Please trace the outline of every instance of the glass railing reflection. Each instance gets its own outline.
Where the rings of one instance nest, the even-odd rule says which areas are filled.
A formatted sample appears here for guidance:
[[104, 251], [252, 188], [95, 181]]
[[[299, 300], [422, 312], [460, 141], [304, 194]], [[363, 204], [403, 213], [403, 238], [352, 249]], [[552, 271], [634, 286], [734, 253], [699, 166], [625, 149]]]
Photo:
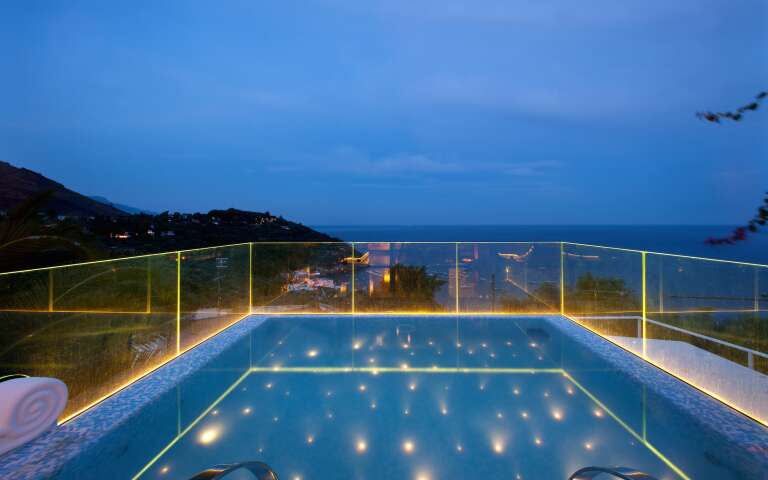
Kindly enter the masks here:
[[179, 293], [179, 350], [184, 350], [196, 344], [249, 313], [250, 309], [250, 270], [249, 266], [250, 246], [246, 244], [180, 252]]
[[[357, 314], [357, 320], [337, 322], [346, 362], [348, 343], [358, 341], [372, 328], [390, 328], [386, 317], [365, 319], [376, 314], [421, 314], [450, 316], [458, 314], [562, 314], [762, 421], [768, 419], [768, 288], [768, 266], [560, 242], [394, 242], [264, 243], [231, 245], [0, 274], [0, 318], [4, 332], [0, 346], [0, 376], [18, 373], [59, 377], [69, 385], [72, 398], [65, 419], [250, 314]], [[394, 324], [396, 331], [429, 342], [431, 328], [450, 329], [460, 343], [458, 322], [447, 319], [423, 325], [415, 320]]]
[[768, 296], [768, 266], [585, 245], [563, 244], [564, 313], [577, 322], [763, 423], [768, 423], [768, 316], [765, 309]]
[[382, 313], [403, 312], [455, 312], [457, 308], [457, 285], [456, 244], [448, 243], [354, 243], [357, 260], [355, 264], [355, 312], [378, 312]]
[[252, 243], [252, 275], [253, 313], [348, 313], [352, 311], [353, 266], [351, 259], [354, 254], [351, 244], [343, 243]]
[[645, 346], [645, 355], [648, 360], [756, 418], [768, 420], [768, 361], [768, 314], [761, 308], [767, 285], [760, 282], [768, 268], [756, 265], [648, 253], [647, 258], [647, 304]]
[[607, 248], [568, 244], [563, 244], [563, 267], [564, 313], [576, 319], [584, 325], [637, 354], [642, 354], [643, 274], [643, 259], [641, 253]]
[[460, 243], [458, 248], [459, 294], [460, 312], [530, 313], [555, 313], [560, 311], [560, 243]]
[[68, 418], [140, 377], [248, 314], [250, 276], [248, 244], [125, 258], [0, 275], [0, 320], [4, 326], [0, 348], [0, 376], [18, 373], [59, 378], [68, 385], [70, 398], [61, 419]]

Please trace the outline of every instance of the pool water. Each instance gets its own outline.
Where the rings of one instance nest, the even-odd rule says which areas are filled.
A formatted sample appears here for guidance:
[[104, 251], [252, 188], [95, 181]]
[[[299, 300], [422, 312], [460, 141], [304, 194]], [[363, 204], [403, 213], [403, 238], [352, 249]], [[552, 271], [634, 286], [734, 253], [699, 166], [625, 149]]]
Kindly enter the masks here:
[[453, 478], [502, 479], [566, 479], [577, 469], [590, 465], [635, 467], [660, 479], [702, 478], [723, 479], [756, 478], [754, 467], [729, 454], [729, 447], [707, 424], [707, 420], [690, 416], [584, 347], [555, 325], [566, 319], [535, 317], [366, 317], [307, 316], [303, 317], [271, 317], [255, 329], [233, 352], [247, 358], [248, 369], [210, 367], [205, 374], [185, 383], [168, 399], [173, 408], [156, 408], [153, 414], [140, 416], [131, 426], [144, 435], [173, 423], [176, 435], [147, 440], [145, 449], [134, 445], [114, 465], [132, 465], [130, 479], [185, 479], [216, 464], [255, 460], [269, 463], [282, 479], [408, 479], [421, 480]]
[[583, 465], [632, 465], [662, 478], [676, 478], [674, 472], [561, 373], [369, 373], [287, 373], [253, 372], [147, 472], [144, 478], [169, 478], [164, 473], [174, 472], [173, 478], [188, 478], [205, 467], [222, 462], [255, 459], [265, 460], [284, 478], [414, 479], [447, 478], [486, 478], [563, 479]]

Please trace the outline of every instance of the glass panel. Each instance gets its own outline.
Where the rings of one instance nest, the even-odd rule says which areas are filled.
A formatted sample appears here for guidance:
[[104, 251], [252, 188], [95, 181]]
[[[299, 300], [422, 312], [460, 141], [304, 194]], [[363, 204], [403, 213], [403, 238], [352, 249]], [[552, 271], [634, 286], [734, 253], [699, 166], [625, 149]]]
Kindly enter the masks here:
[[352, 311], [352, 246], [345, 243], [254, 243], [252, 247], [253, 277], [253, 311], [264, 313], [286, 313], [295, 312], [318, 313], [348, 313]]
[[755, 267], [755, 292], [757, 309], [761, 311], [768, 311], [768, 268], [762, 267]]
[[563, 258], [565, 293], [564, 310], [567, 315], [614, 342], [638, 354], [642, 354], [642, 254], [638, 252], [598, 247], [564, 244], [563, 249]]
[[355, 243], [356, 257], [360, 259], [355, 268], [355, 312], [456, 312], [456, 272], [456, 244], [406, 243]]
[[768, 419], [768, 377], [765, 368], [768, 355], [768, 316], [761, 308], [762, 303], [760, 282], [766, 269], [749, 265], [673, 256], [647, 254], [647, 296], [646, 355], [649, 360], [698, 387], [715, 395], [756, 418]]
[[458, 253], [460, 277], [460, 310], [464, 312], [560, 313], [560, 245], [541, 243], [460, 243]]
[[176, 255], [154, 256], [126, 259], [51, 270], [52, 278], [51, 302], [53, 311], [83, 311], [145, 313], [154, 310], [175, 312], [176, 294], [176, 282], [175, 259], [172, 266], [168, 260]]
[[185, 350], [233, 323], [250, 312], [250, 293], [249, 244], [231, 246], [210, 248], [181, 252], [180, 283], [180, 350]]
[[[18, 373], [34, 376], [58, 377], [68, 385], [70, 398], [62, 417], [69, 416], [172, 357], [176, 352], [176, 254], [171, 254], [67, 267], [9, 275], [0, 275], [0, 285], [6, 286], [2, 295], [3, 306], [24, 307], [30, 311], [1, 311], [0, 316], [3, 326], [2, 344], [0, 348], [0, 376]], [[27, 294], [14, 295], [13, 290], [26, 285]], [[9, 292], [7, 284], [15, 286]]]
[[6, 312], [11, 311], [48, 311], [50, 306], [51, 294], [50, 290], [52, 274], [52, 270], [40, 270], [27, 272], [6, 274], [0, 274], [0, 311]]
[[752, 311], [756, 308], [755, 293], [756, 271], [754, 266], [731, 263], [711, 261], [666, 255], [647, 254], [648, 313], [670, 314], [703, 311]]

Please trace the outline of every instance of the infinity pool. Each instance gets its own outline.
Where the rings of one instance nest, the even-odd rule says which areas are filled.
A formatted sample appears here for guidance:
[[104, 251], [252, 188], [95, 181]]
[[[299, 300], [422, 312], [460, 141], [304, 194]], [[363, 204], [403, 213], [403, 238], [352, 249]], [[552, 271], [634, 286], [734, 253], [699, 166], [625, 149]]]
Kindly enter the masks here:
[[[730, 479], [765, 478], [761, 464], [718, 432], [719, 422], [703, 410], [698, 416], [678, 407], [674, 395], [698, 399], [723, 418], [744, 419], [724, 406], [560, 317], [450, 317], [284, 316], [265, 319], [217, 359], [143, 410], [114, 437], [130, 439], [105, 441], [96, 452], [82, 456], [62, 471], [63, 476], [84, 477], [112, 471], [112, 478], [185, 479], [216, 464], [255, 460], [266, 462], [284, 479], [564, 479], [585, 465], [634, 467], [660, 479]], [[627, 360], [627, 368], [612, 362], [600, 349]], [[653, 389], [655, 378], [665, 378], [669, 385]], [[649, 383], [637, 380], [647, 372]]]

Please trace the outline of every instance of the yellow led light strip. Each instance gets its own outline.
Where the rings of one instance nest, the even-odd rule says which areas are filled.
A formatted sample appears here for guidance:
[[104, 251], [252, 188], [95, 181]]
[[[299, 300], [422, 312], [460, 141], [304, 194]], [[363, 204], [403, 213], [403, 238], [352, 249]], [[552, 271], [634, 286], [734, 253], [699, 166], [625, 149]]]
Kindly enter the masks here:
[[252, 242], [247, 245], [249, 245], [249, 288], [248, 293], [249, 299], [248, 303], [249, 307], [249, 313], [252, 313], [253, 303], [253, 258], [252, 254], [253, 246]]
[[[540, 316], [544, 315], [548, 316], [559, 315], [557, 311], [485, 312], [481, 311], [475, 312], [442, 312], [424, 311], [394, 312], [390, 311], [380, 312], [307, 312], [262, 312], [255, 310], [249, 313], [245, 311], [244, 315], [273, 316], [388, 316]], [[146, 310], [128, 311], [96, 310], [56, 310], [52, 311], [46, 310], [18, 309], [0, 309], [0, 312], [15, 313], [39, 313], [44, 314], [57, 313], [80, 314], [104, 314], [127, 315], [176, 315], [176, 311], [160, 311], [146, 312]], [[180, 313], [193, 313], [182, 309]], [[630, 312], [618, 312], [622, 313], [632, 313]], [[707, 311], [711, 313], [717, 312]]]
[[[355, 282], [356, 275], [355, 274], [355, 262], [352, 262], [351, 267], [351, 310], [354, 314], [356, 309], [355, 296], [355, 291], [356, 287]], [[355, 242], [351, 242], [351, 252], [350, 256], [355, 258]]]
[[167, 256], [180, 253], [189, 253], [207, 250], [217, 249], [247, 245], [254, 242], [245, 242], [243, 243], [231, 244], [216, 246], [205, 247], [176, 251], [172, 251], [115, 258], [68, 264], [48, 267], [44, 267], [6, 272], [0, 272], [0, 276], [41, 271], [60, 269], [108, 263], [111, 262], [120, 262], [133, 260], [152, 257]]
[[718, 259], [684, 255], [650, 251], [596, 245], [570, 242], [564, 242], [565, 245], [570, 245], [574, 246], [619, 251], [641, 254], [643, 253], [651, 255], [671, 257], [696, 260], [731, 264], [764, 268], [768, 268], [768, 265], [730, 260]]
[[187, 347], [165, 360], [135, 376], [129, 380], [121, 384], [108, 393], [92, 401], [85, 406], [79, 409], [73, 413], [68, 415], [59, 421], [58, 424], [62, 425], [72, 420], [89, 409], [101, 402], [118, 393], [135, 382], [143, 378], [175, 359], [209, 339], [217, 335], [247, 317], [248, 315], [243, 316], [223, 327], [210, 335]]
[[606, 246], [569, 242], [543, 241], [519, 242], [450, 242], [446, 241], [440, 242], [408, 242], [404, 241], [400, 242], [385, 241], [377, 242], [356, 242], [247, 242], [206, 247], [176, 251], [171, 251], [84, 262], [6, 272], [0, 272], [0, 276], [81, 266], [91, 265], [169, 255], [177, 253], [189, 253], [207, 250], [248, 245], [293, 245], [309, 247], [316, 245], [348, 245], [352, 243], [359, 244], [422, 245], [498, 245], [535, 244], [568, 245], [628, 252], [633, 253], [645, 253], [653, 255], [664, 256], [741, 265], [757, 267], [768, 268], [768, 265], [728, 260], [683, 255]]
[[676, 314], [692, 314], [715, 313], [747, 313], [764, 312], [768, 312], [768, 309], [751, 309], [736, 309], [694, 310], [675, 310], [653, 311], [647, 311], [648, 314], [657, 314], [661, 315]]
[[197, 417], [151, 460], [135, 475], [131, 479], [136, 480], [142, 475], [183, 437], [219, 403], [226, 397], [248, 376], [250, 372], [246, 371], [229, 387], [205, 410]]
[[649, 358], [644, 358], [635, 352], [616, 342], [584, 323], [578, 321], [578, 317], [572, 317], [568, 315], [564, 315], [564, 317], [615, 345], [620, 348], [643, 360], [684, 383], [717, 400], [748, 418], [768, 427], [768, 419], [756, 417], [746, 412], [736, 405], [725, 399], [718, 394], [700, 386], [685, 378], [680, 376]]
[[564, 266], [565, 268], [564, 257], [564, 246], [563, 242], [560, 242], [560, 314], [564, 316], [565, 310], [565, 273]]
[[43, 313], [47, 314], [54, 313], [88, 314], [112, 314], [135, 315], [154, 315], [166, 313], [171, 314], [175, 312], [147, 312], [146, 310], [126, 311], [104, 310], [70, 310], [66, 309], [46, 310], [20, 309], [0, 309], [0, 312], [17, 313]]
[[256, 373], [310, 373], [327, 374], [350, 373], [368, 373], [372, 374], [387, 373], [448, 373], [453, 374], [460, 373], [477, 374], [475, 373], [496, 374], [526, 374], [545, 373], [549, 374], [556, 373], [565, 373], [562, 369], [556, 368], [490, 368], [436, 367], [404, 367], [324, 367], [252, 367], [249, 372]]
[[459, 298], [460, 294], [460, 289], [459, 266], [459, 245], [460, 244], [456, 243], [455, 250], [455, 311], [457, 314], [460, 310]]
[[[647, 310], [646, 314], [667, 315], [673, 315], [717, 313], [745, 313], [768, 312], [768, 309], [763, 309], [755, 310], [750, 308], [748, 309], [704, 309], [682, 310], [665, 310], [663, 311]], [[577, 312], [571, 312], [570, 315], [588, 315], [593, 316], [604, 315], [641, 314], [643, 310], [639, 309], [640, 310], [608, 310]]]
[[678, 467], [659, 451], [642, 436], [637, 433], [607, 407], [588, 390], [584, 387], [569, 374], [563, 371], [563, 375], [570, 381], [618, 423], [637, 440], [640, 442], [677, 474], [685, 480], [690, 480], [690, 478]]
[[304, 312], [300, 311], [294, 312], [260, 312], [257, 306], [251, 315], [258, 316], [360, 316], [434, 316], [451, 317], [494, 316], [500, 317], [507, 316], [550, 316], [559, 315], [558, 311], [538, 312], [465, 312], [444, 312], [422, 311], [412, 311], [398, 312], [394, 311], [380, 312], [362, 312], [358, 311], [354, 312]]
[[180, 348], [181, 337], [181, 253], [177, 251], [176, 262], [177, 287], [176, 296], [176, 354], [178, 357], [181, 347]]
[[642, 256], [642, 268], [641, 266], [642, 274], [642, 357], [646, 358], [646, 342], [647, 334], [646, 336], [647, 318], [647, 310], [646, 285], [647, 281], [646, 270], [646, 253], [643, 251]]
[[363, 241], [356, 240], [347, 242], [318, 242], [284, 241], [280, 242], [276, 241], [252, 242], [256, 245], [342, 245], [352, 243], [359, 245], [375, 244], [379, 245], [383, 244], [394, 245], [427, 245], [431, 244], [440, 245], [452, 245], [456, 244], [465, 245], [519, 245], [542, 244], [549, 244], [554, 245], [562, 242], [556, 241], [394, 241], [390, 240], [378, 241]]

